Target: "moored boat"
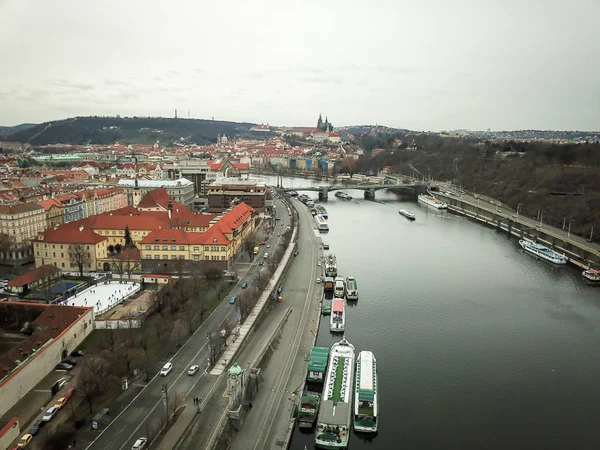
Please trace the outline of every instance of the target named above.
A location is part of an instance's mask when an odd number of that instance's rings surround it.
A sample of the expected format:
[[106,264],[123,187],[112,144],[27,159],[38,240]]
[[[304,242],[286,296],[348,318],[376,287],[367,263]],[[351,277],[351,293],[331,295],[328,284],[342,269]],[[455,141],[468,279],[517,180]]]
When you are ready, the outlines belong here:
[[330,315],[331,313],[332,303],[332,299],[324,296],[323,298],[322,305],[322,315]]
[[332,307],[330,319],[330,331],[335,332],[345,332],[345,307],[344,300],[340,298],[335,298],[332,303]]
[[555,264],[567,264],[568,258],[563,254],[561,254],[539,243],[524,239],[519,240],[520,245],[523,249],[532,254]]
[[326,276],[324,280],[324,290],[327,291],[333,291],[334,289],[334,278],[329,276]]
[[320,233],[324,233],[329,231],[329,229],[328,224],[326,220],[323,216],[315,215],[314,218],[317,225],[317,227]]
[[401,209],[400,211],[399,209],[399,214],[411,220],[415,220],[416,218],[415,214],[412,212],[407,210]]
[[447,209],[448,205],[445,203],[430,195],[427,195],[422,194],[418,195],[418,201],[435,208],[438,209]]
[[347,448],[350,432],[350,424],[352,409],[354,358],[354,347],[345,338],[333,345],[331,349],[326,379],[315,432],[315,444],[318,448],[333,449]]
[[358,291],[357,282],[355,277],[347,277],[346,280],[346,298],[349,300],[358,300]]
[[318,383],[322,384],[324,382],[330,349],[326,347],[312,347],[307,368],[307,372],[306,381],[310,383]]
[[378,399],[377,392],[378,388],[377,367],[376,359],[373,353],[369,351],[361,351],[358,356],[356,367],[355,393],[354,404],[354,430],[361,432],[373,433],[377,432],[378,418]]
[[589,269],[582,272],[582,275],[587,282],[591,284],[598,285],[600,285],[600,270],[594,269]]
[[320,396],[316,393],[309,393],[302,395],[298,406],[298,424],[299,428],[312,428],[317,418],[320,402]]
[[337,259],[334,253],[328,253],[325,257],[325,276],[328,277],[336,277],[337,275]]
[[328,219],[328,214],[326,209],[321,205],[317,205],[316,208],[316,215],[318,215],[323,217],[326,219]]
[[338,298],[343,298],[345,293],[345,282],[343,277],[339,276],[335,277],[334,290],[334,296]]
[[347,200],[352,200],[352,197],[348,194],[344,192],[340,191],[337,191],[335,194],[336,197]]

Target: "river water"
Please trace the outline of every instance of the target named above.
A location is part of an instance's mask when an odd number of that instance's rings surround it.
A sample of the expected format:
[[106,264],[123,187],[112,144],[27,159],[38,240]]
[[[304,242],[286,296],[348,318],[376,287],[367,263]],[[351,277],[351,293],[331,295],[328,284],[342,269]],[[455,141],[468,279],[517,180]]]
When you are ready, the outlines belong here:
[[[328,201],[322,202],[328,211],[330,232],[322,236],[337,257],[339,275],[357,277],[360,299],[348,308],[346,337],[357,350],[373,350],[378,362],[380,413],[379,435],[367,440],[353,433],[349,448],[386,449],[600,449],[600,288],[585,285],[579,271],[569,266],[557,267],[524,253],[513,238],[447,212],[440,212],[413,202],[399,201],[395,194],[378,191],[375,201],[365,201],[361,190],[345,190],[355,198],[350,201],[338,199],[330,192]],[[295,430],[291,450],[314,449],[314,435]],[[329,346],[341,338],[329,332],[328,317],[322,320],[317,340],[318,346]],[[319,183],[310,180],[285,178],[283,186],[295,188]],[[413,223],[398,214],[400,208],[412,210],[418,218]],[[317,204],[319,194],[307,191]],[[262,177],[267,183],[275,184],[274,178]]]

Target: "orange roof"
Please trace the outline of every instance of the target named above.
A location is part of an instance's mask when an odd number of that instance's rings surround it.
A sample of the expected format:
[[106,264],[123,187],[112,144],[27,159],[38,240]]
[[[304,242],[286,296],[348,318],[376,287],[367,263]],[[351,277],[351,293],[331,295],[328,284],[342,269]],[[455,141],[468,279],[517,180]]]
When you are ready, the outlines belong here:
[[189,234],[185,231],[180,229],[170,228],[165,228],[163,229],[157,229],[153,231],[148,235],[141,241],[142,244],[161,243],[168,244],[190,244]]
[[36,268],[27,272],[26,273],[15,278],[7,283],[8,286],[13,286],[20,287],[41,279],[47,276],[52,275],[60,271],[60,269],[50,264],[48,264]]
[[37,204],[43,207],[45,211],[49,211],[52,206],[62,207],[62,206],[61,202],[54,198],[50,199],[36,202],[38,203]]
[[335,299],[334,301],[333,299],[332,311],[335,312],[343,312],[344,308],[344,301],[341,299]]
[[80,225],[78,229],[74,224],[68,224],[54,228],[50,228],[41,233],[35,240],[35,241],[47,243],[57,243],[80,244],[95,244],[106,239],[106,237],[100,236],[92,230],[82,225]]
[[242,202],[237,205],[231,210],[225,213],[221,219],[217,222],[221,227],[224,223],[230,229],[229,233],[230,232],[236,229],[251,215],[254,210],[253,208]]

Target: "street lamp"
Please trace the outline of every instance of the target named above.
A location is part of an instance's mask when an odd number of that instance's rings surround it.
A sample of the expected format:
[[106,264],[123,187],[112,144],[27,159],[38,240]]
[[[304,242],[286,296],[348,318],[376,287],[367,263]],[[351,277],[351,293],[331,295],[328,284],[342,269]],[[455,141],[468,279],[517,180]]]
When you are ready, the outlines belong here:
[[525,205],[521,204],[523,203],[518,203],[516,215],[517,219],[519,216],[520,208]]
[[543,215],[545,211],[546,213],[546,210],[542,210],[540,218],[540,222],[539,227],[542,228],[543,222]]
[[570,220],[568,228],[568,231],[567,238],[571,237],[570,236],[571,225],[574,221],[574,219]]

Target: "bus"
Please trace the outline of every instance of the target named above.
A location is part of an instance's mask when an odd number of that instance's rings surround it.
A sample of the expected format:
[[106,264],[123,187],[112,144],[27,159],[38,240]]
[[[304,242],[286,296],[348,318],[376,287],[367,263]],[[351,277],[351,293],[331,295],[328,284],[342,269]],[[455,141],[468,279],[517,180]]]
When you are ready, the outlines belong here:
[[254,246],[253,253],[255,255],[257,255],[259,252],[259,248],[257,245],[255,248]]

